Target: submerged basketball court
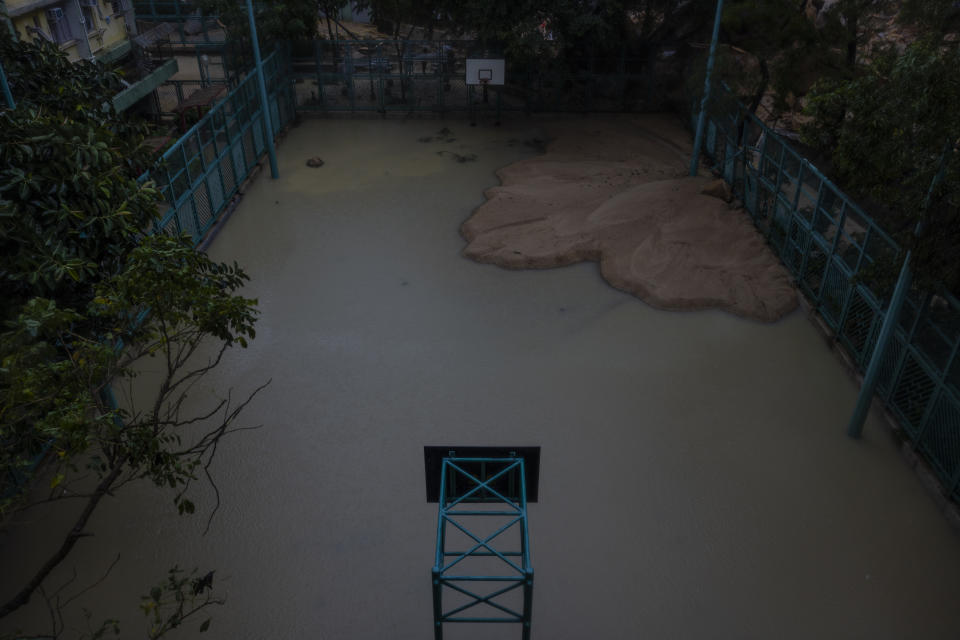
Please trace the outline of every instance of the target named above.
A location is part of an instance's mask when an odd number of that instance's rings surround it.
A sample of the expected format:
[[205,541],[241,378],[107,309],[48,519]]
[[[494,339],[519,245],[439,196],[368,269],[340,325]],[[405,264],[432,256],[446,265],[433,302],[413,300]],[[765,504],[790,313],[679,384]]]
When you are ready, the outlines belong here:
[[[960,625],[960,546],[954,531],[890,442],[887,423],[872,415],[861,442],[847,438],[844,429],[856,398],[856,386],[801,310],[774,324],[761,324],[717,311],[662,312],[603,283],[593,263],[542,271],[509,271],[468,261],[458,229],[495,181],[494,170],[536,152],[527,142],[543,138],[536,120],[516,118],[497,128],[454,120],[306,120],[279,146],[280,180],[261,175],[208,249],[216,260],[238,261],[253,278],[247,293],[258,298],[262,316],[251,348],[237,351],[207,382],[209,394],[248,391],[269,378],[273,383],[247,408],[245,423],[264,427],[235,435],[220,449],[215,467],[223,505],[204,538],[205,517],[178,518],[174,508],[158,513],[152,489],[134,488],[102,509],[65,569],[99,576],[120,549],[121,560],[107,581],[83,603],[101,617],[121,615],[126,637],[139,631],[138,598],[172,566],[216,568],[215,588],[228,602],[214,611],[209,637],[229,639],[389,639],[432,637],[431,575],[438,508],[424,499],[424,445],[541,446],[539,501],[529,507],[534,587],[532,636],[552,640],[590,638],[955,638]],[[513,625],[447,625],[445,638],[515,638],[521,632]],[[417,141],[447,126],[455,141],[442,148]],[[37,537],[40,520],[12,534]],[[303,164],[312,155],[325,160],[319,170]],[[4,559],[15,571],[32,561]]]

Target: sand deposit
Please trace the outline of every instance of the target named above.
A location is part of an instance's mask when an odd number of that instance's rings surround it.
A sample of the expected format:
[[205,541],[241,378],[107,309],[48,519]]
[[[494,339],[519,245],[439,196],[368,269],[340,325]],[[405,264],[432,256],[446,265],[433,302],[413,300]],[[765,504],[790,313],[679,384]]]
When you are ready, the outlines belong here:
[[468,243],[464,254],[477,261],[517,269],[559,267],[583,261],[598,261],[602,275],[612,286],[635,295],[655,307],[672,310],[721,309],[746,317],[772,323],[798,306],[791,279],[742,209],[732,208],[724,199],[708,195],[711,178],[685,176],[690,150],[689,134],[670,116],[648,115],[587,120],[556,120],[544,125],[550,140],[545,154],[514,163],[497,172],[502,184],[486,191],[487,201],[462,225],[461,232]]

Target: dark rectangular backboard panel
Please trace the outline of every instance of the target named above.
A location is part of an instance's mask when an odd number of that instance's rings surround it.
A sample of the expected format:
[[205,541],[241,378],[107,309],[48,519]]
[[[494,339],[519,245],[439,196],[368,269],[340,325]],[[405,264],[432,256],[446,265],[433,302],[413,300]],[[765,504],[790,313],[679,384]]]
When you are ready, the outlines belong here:
[[[424,446],[425,471],[427,502],[435,503],[439,501],[442,466],[443,459],[447,457],[470,458],[523,458],[526,483],[527,502],[538,502],[540,459],[540,446],[507,447],[459,446]],[[501,490],[500,486],[495,486],[496,490]]]

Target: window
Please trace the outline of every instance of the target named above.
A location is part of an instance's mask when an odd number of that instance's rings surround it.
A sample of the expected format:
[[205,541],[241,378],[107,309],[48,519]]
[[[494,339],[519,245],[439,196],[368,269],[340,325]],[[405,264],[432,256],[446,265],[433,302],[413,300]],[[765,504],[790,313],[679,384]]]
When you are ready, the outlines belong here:
[[125,13],[128,9],[128,4],[127,0],[111,0],[112,13],[115,15],[119,15]]
[[24,40],[30,40],[33,35],[38,36],[49,42],[54,42],[52,36],[43,29],[39,18],[35,15],[32,17],[33,25],[25,25],[25,31]]
[[97,25],[94,12],[92,8],[88,6],[83,6],[82,9],[83,20],[88,34],[97,31]]
[[58,7],[47,9],[47,20],[54,43],[63,44],[73,39],[68,20],[66,18],[62,8]]

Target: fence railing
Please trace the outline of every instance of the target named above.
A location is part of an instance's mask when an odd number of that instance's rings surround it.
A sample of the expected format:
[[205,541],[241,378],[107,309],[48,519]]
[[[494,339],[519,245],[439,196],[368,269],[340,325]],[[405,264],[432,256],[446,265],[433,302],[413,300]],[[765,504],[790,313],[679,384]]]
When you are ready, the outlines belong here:
[[[251,71],[226,97],[217,104],[165,152],[155,168],[146,176],[155,181],[162,195],[162,213],[155,230],[171,233],[189,233],[197,243],[217,220],[266,150],[267,141],[256,75]],[[275,52],[263,60],[274,136],[295,117],[292,88],[289,82],[285,56]]]
[[208,45],[221,45],[225,43],[227,35],[217,16],[205,15],[195,3],[185,2],[178,0],[133,0],[133,8],[138,27],[141,32],[161,23],[171,24],[176,28],[167,37],[170,44],[199,46]]
[[[750,112],[725,87],[718,87],[708,110],[704,152],[729,183],[798,286],[850,356],[860,373],[866,369],[877,340],[890,286],[879,276],[883,264],[899,267],[904,251],[879,225],[818,170]],[[960,302],[950,293],[913,290],[908,298],[893,340],[884,355],[878,395],[929,463],[952,498],[960,501],[960,360],[956,354],[960,345]]]
[[137,19],[160,19],[174,21],[180,19],[194,18],[200,10],[196,3],[179,0],[133,0],[132,5]]
[[507,66],[505,86],[488,88],[486,97],[481,87],[465,84],[465,60],[477,45],[472,41],[316,40],[293,44],[292,70],[297,83],[297,109],[308,111],[337,112],[443,112],[476,110],[604,112],[649,111],[659,106],[665,93],[657,85],[654,62],[626,57],[585,61],[585,70],[558,69],[549,64],[536,69]]

